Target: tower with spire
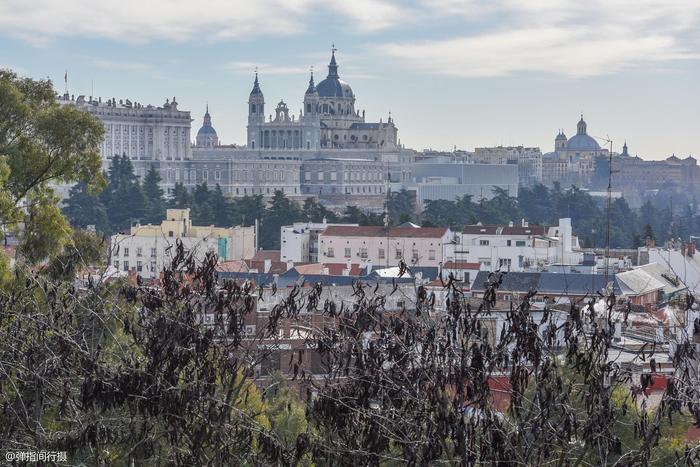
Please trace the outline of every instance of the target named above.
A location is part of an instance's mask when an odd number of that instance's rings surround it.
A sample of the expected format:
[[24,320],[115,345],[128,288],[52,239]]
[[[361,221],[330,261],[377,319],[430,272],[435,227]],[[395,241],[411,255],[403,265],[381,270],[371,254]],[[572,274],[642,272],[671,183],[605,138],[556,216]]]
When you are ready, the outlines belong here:
[[262,141],[259,141],[260,127],[265,121],[265,105],[264,96],[261,90],[259,82],[257,69],[256,69],[253,87],[250,93],[248,103],[248,113],[247,140],[248,148],[254,149],[262,147]]
[[314,82],[313,67],[310,72],[310,77],[307,89],[304,96],[304,105],[302,121],[304,129],[303,130],[304,140],[303,144],[305,149],[314,150],[318,149],[320,138],[320,108],[319,95]]
[[[328,75],[321,81],[316,83],[312,68],[303,99],[303,105],[298,113],[293,109],[288,109],[281,100],[275,111],[275,118],[266,119],[263,94],[261,89],[257,69],[248,104],[247,148],[258,151],[275,150],[308,150],[315,151],[327,149],[397,149],[397,131],[393,117],[370,123],[365,121],[365,113],[355,110],[355,96],[350,85],[340,77],[335,47],[333,45],[328,66]],[[297,120],[295,114],[300,115]]]

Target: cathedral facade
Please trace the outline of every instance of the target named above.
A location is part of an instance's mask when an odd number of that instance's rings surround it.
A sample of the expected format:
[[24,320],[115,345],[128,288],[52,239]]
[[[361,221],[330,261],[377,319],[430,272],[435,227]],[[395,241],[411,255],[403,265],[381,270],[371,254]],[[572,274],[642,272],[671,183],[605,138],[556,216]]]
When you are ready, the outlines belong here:
[[385,122],[365,122],[365,113],[355,109],[355,96],[349,84],[341,79],[338,73],[338,67],[333,49],[327,77],[316,85],[312,71],[303,101],[303,107],[298,116],[292,115],[285,101],[280,101],[266,120],[265,100],[256,71],[253,88],[250,94],[248,104],[247,148],[251,150],[286,150],[297,151],[302,150],[317,151],[325,149],[359,149],[392,150],[398,149],[397,140],[397,129],[391,117]]

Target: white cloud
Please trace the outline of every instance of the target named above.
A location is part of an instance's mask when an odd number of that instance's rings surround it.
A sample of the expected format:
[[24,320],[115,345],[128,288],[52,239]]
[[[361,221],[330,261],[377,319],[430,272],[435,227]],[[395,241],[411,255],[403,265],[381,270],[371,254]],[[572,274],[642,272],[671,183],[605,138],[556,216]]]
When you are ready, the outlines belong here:
[[178,42],[237,39],[268,35],[279,37],[301,33],[307,28],[309,18],[318,12],[338,15],[347,22],[350,30],[365,31],[377,31],[396,24],[405,18],[404,10],[385,0],[363,0],[328,2],[320,0],[267,0],[243,1],[210,0],[203,2],[188,0],[99,0],[66,0],[59,2],[52,0],[3,0],[0,4],[0,32],[14,36],[39,45],[57,37],[76,37],[105,38],[122,42],[138,43],[159,40]]
[[694,59],[699,57],[690,29],[700,18],[700,0],[616,0],[595,0],[586,2],[563,0],[542,0],[538,1],[496,0],[485,5],[475,0],[424,0],[424,7],[431,15],[433,21],[438,21],[446,15],[461,17],[469,23],[477,21],[491,25],[489,30],[473,34],[464,34],[445,39],[387,43],[377,47],[378,52],[394,57],[414,69],[431,73],[467,77],[505,76],[521,72],[545,73],[575,77],[591,76],[618,72],[630,68],[654,65],[668,61]]

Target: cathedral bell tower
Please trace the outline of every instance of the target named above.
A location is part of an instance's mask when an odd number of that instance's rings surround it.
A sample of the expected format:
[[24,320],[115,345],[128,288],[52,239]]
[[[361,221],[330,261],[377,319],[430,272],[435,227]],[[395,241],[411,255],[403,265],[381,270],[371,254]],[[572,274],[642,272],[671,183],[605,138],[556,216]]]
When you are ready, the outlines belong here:
[[303,148],[311,150],[318,149],[321,137],[321,106],[314,81],[314,72],[312,68],[309,80],[309,86],[304,94],[304,116],[302,121],[303,129],[302,133],[303,135],[302,144]]
[[254,84],[249,97],[248,104],[247,146],[251,149],[255,149],[259,148],[262,142],[259,141],[260,127],[265,122],[264,99],[263,93],[260,88],[257,71],[256,70]]

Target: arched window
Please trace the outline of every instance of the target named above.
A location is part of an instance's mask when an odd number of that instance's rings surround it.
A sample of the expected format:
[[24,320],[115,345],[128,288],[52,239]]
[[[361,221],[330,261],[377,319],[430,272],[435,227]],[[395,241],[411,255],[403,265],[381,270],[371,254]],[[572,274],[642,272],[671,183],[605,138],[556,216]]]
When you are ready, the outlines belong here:
[[311,113],[312,106],[309,102],[306,107],[306,109],[307,113]]
[[256,104],[251,104],[251,113],[256,113]]
[[255,141],[252,141],[251,144],[251,148],[254,149],[255,149]]

